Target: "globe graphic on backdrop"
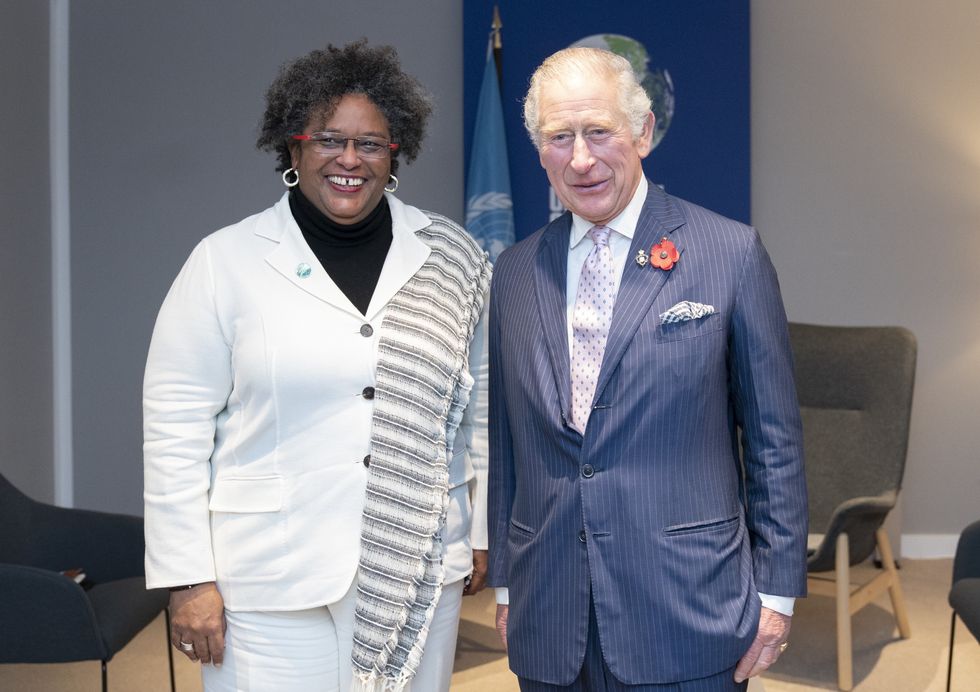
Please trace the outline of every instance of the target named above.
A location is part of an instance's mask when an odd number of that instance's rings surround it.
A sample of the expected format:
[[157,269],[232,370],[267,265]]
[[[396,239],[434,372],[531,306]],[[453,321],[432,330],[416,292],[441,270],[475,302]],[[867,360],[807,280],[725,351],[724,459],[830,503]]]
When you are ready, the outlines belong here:
[[653,149],[660,143],[670,126],[673,117],[675,101],[673,85],[668,71],[664,69],[649,69],[648,64],[650,59],[646,48],[637,40],[626,36],[615,34],[596,34],[581,39],[572,44],[572,47],[588,47],[605,49],[623,57],[630,62],[639,82],[643,87],[652,101],[652,109],[656,119],[652,142]]

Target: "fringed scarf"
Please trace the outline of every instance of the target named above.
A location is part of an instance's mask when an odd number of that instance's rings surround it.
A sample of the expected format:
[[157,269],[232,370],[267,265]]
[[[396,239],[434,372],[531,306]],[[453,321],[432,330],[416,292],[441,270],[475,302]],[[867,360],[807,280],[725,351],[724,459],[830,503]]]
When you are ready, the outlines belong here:
[[426,262],[389,303],[382,325],[377,364],[371,440],[371,457],[363,516],[353,648],[354,689],[376,692],[401,691],[408,685],[419,666],[429,626],[441,593],[443,577],[441,532],[448,505],[448,462],[454,439],[474,381],[468,370],[469,345],[481,313],[490,278],[490,263],[472,239],[448,218],[426,212],[433,223],[416,233],[432,250]]

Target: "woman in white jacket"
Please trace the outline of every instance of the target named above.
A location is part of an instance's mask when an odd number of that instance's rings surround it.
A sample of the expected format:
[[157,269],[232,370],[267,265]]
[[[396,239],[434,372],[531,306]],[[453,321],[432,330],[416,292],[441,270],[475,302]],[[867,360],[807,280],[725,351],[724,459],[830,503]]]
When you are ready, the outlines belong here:
[[148,588],[171,587],[172,644],[203,667],[205,690],[259,690],[414,689],[418,692],[448,690],[462,593],[482,589],[486,563],[486,353],[482,318],[490,271],[486,257],[460,227],[444,217],[406,205],[394,197],[399,156],[412,161],[420,149],[431,101],[416,80],[402,72],[393,48],[367,46],[364,41],[312,53],[285,66],[269,90],[258,147],[276,152],[287,192],[274,206],[205,238],[194,250],[166,297],[153,332],[144,382],[146,569]]

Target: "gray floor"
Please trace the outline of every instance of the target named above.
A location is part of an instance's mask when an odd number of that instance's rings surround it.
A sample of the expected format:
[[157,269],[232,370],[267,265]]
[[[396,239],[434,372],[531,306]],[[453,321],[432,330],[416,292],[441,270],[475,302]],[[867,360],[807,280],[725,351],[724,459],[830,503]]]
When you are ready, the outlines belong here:
[[[911,640],[899,640],[886,595],[856,615],[853,626],[855,691],[860,692],[940,692],[945,689],[950,610],[946,602],[951,570],[951,560],[906,560],[901,573],[912,629]],[[751,692],[798,692],[804,690],[836,689],[834,604],[830,598],[814,597],[798,602],[790,647],[774,669],[750,687]],[[516,692],[518,688],[492,630],[493,595],[487,592],[465,600],[452,691],[457,692]],[[165,692],[168,688],[164,627],[162,616],[134,639],[108,666],[111,691]],[[99,665],[96,661],[68,664],[28,665],[0,665],[0,689],[4,692],[86,692],[99,690]],[[953,691],[980,691],[980,647],[961,624],[956,637]],[[197,667],[177,656],[177,691],[198,692],[201,688]]]

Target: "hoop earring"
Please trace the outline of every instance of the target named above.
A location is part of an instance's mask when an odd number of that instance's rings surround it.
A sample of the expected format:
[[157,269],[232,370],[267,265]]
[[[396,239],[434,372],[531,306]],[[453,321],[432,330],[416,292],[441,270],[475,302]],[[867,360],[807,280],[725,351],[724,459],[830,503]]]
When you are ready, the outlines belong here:
[[[293,167],[286,170],[282,173],[282,178],[283,182],[287,188],[292,188],[296,186],[299,182],[299,173],[297,169]],[[291,182],[288,178],[291,174],[296,177],[294,177]]]
[[397,191],[399,185],[399,181],[397,177],[392,174],[389,174],[389,179],[394,182],[389,182],[390,187],[388,186],[384,187],[385,192],[393,193]]

